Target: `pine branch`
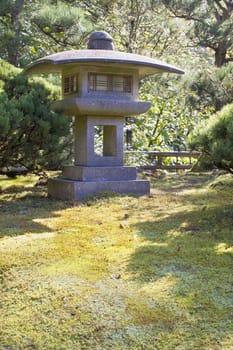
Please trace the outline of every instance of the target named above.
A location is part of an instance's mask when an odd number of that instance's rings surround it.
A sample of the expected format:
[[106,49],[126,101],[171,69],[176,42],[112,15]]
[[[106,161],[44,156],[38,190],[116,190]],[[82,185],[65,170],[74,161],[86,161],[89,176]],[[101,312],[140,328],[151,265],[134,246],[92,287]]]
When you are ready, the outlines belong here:
[[[222,5],[221,0],[214,0],[214,1],[219,8],[223,11],[224,11],[227,9]],[[225,2],[224,2],[225,4],[227,3]],[[217,11],[217,8],[216,9]]]
[[52,33],[49,33],[43,29],[43,27],[38,24],[39,23],[34,22],[43,34],[44,34],[55,42],[55,43],[64,47],[68,47],[67,46],[68,43],[64,41],[62,41],[58,39],[54,36],[53,37]]
[[197,22],[204,23],[204,21],[190,12],[189,11],[186,13],[180,13],[179,10],[181,9],[176,9],[171,6],[167,4],[165,4],[166,8],[174,15],[171,17],[182,18],[180,19],[191,20]]

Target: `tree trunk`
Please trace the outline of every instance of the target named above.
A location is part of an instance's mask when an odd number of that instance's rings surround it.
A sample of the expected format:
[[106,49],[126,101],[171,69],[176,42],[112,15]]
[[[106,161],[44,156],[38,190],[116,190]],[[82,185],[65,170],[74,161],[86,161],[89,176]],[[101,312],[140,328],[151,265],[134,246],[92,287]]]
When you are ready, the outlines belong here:
[[223,66],[226,62],[226,58],[227,50],[225,42],[220,42],[218,46],[215,50],[215,66],[219,67]]
[[[216,7],[215,15],[216,21],[217,19],[218,28],[221,28],[221,26],[224,26],[224,22],[228,21],[231,17],[233,10],[233,5],[232,1],[223,1],[223,3],[220,1],[215,0],[214,2]],[[219,41],[218,45],[215,50],[215,66],[220,67],[224,65],[227,61],[226,57],[227,53],[228,48],[229,50],[229,45],[227,45],[227,41],[223,37],[221,41]]]
[[24,0],[16,0],[14,8],[12,12],[11,19],[11,23],[10,27],[13,32],[14,32],[14,36],[12,44],[14,44],[9,48],[8,55],[8,60],[12,65],[17,66],[18,64],[19,52],[20,44],[21,24],[19,16],[22,11],[24,3]]

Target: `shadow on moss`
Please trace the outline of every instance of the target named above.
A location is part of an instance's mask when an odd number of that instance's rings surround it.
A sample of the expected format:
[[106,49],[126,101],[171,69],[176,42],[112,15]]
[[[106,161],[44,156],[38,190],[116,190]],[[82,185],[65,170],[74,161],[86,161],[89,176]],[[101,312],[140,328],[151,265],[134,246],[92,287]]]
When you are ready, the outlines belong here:
[[[153,220],[148,220],[134,225],[140,238],[144,241],[144,245],[136,249],[129,262],[128,267],[132,280],[136,281],[145,289],[154,290],[154,298],[161,308],[160,300],[167,295],[168,303],[163,302],[164,317],[171,319],[170,313],[166,305],[173,305],[174,310],[173,321],[174,330],[188,329],[183,336],[183,342],[187,343],[191,332],[195,346],[202,348],[215,344],[231,337],[232,331],[232,311],[233,299],[232,292],[233,278],[232,274],[233,262],[233,238],[232,234],[233,220],[233,207],[232,198],[226,189],[220,195],[218,191],[212,191],[207,194],[200,192],[180,196],[179,202],[189,204],[192,209],[183,211],[181,206],[175,213],[169,207],[166,216],[160,215]],[[171,288],[164,288],[156,295],[162,280],[173,282]],[[185,312],[188,317],[176,317],[177,313],[181,315]]]

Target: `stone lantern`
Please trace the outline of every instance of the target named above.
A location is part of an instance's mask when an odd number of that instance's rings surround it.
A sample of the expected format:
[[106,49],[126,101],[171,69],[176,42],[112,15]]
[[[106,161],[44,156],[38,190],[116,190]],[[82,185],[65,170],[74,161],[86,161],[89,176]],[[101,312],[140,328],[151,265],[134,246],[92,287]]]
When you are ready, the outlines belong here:
[[[138,115],[147,111],[150,107],[150,102],[138,101],[139,80],[148,75],[165,72],[182,74],[183,71],[175,67],[154,59],[139,55],[115,51],[112,39],[106,32],[95,32],[89,36],[88,49],[84,50],[74,50],[66,51],[44,57],[34,62],[27,67],[27,72],[33,74],[60,72],[62,76],[62,100],[53,103],[53,109],[62,111],[67,115],[75,116],[74,136],[75,140],[75,156],[74,165],[64,166],[62,176],[58,178],[49,179],[48,192],[50,196],[63,199],[81,199],[101,191],[111,191],[121,193],[131,193],[139,195],[149,194],[150,190],[149,181],[137,179],[136,168],[124,166],[123,157],[124,123],[125,117]],[[102,144],[99,154],[95,143],[96,129],[102,134]]]

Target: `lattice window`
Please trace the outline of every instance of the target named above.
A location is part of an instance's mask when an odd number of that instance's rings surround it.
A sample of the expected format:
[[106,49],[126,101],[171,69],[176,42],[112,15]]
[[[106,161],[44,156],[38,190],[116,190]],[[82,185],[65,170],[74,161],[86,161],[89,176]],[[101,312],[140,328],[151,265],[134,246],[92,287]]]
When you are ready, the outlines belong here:
[[72,75],[68,76],[65,76],[64,79],[64,88],[63,90],[64,94],[69,94],[77,91],[78,78],[77,75]]
[[89,91],[111,91],[116,92],[131,93],[132,91],[132,76],[124,75],[101,74],[94,73],[90,73],[89,76]]

